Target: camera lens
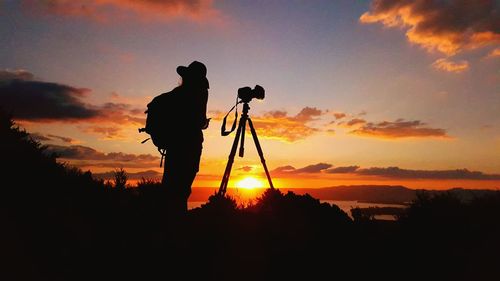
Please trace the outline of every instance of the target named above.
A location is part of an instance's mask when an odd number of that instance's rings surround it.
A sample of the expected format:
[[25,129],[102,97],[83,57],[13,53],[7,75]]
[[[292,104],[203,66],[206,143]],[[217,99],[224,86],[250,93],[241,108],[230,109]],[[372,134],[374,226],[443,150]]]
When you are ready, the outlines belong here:
[[264,88],[257,84],[253,90],[253,97],[257,98],[255,99],[260,99],[260,100],[264,99],[265,95],[265,91]]

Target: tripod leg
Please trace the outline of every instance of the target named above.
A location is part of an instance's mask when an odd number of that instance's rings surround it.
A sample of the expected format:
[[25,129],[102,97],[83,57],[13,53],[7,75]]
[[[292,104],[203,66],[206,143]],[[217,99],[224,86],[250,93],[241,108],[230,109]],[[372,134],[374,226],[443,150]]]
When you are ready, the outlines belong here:
[[237,131],[232,145],[231,151],[229,155],[228,160],[223,177],[221,183],[218,193],[220,195],[224,195],[226,192],[229,179],[233,163],[234,163],[234,159],[242,131],[243,130],[242,125],[242,121],[240,118],[240,122],[239,122]]
[[242,129],[241,130],[241,139],[239,153],[239,157],[244,157],[244,142],[245,138],[246,122],[247,118],[245,116],[241,116],[243,117],[240,120]]
[[270,174],[267,167],[266,162],[264,158],[263,152],[255,130],[252,122],[250,118],[248,117],[247,119],[253,138],[255,144],[262,164],[264,168],[269,184],[271,189],[274,189]]

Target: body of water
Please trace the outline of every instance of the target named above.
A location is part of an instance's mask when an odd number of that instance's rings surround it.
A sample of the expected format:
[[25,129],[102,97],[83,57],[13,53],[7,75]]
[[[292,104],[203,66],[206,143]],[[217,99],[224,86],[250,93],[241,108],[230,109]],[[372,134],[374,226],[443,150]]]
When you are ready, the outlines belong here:
[[[353,201],[349,201],[327,200],[321,200],[321,202],[325,202],[330,204],[334,204],[338,206],[339,208],[345,212],[352,218],[350,210],[353,208],[357,208],[357,207],[361,208],[378,207],[383,207],[402,208],[406,208],[406,206],[405,205],[397,204],[390,204],[372,203]],[[393,220],[395,219],[393,215],[376,215],[375,218],[379,220]]]

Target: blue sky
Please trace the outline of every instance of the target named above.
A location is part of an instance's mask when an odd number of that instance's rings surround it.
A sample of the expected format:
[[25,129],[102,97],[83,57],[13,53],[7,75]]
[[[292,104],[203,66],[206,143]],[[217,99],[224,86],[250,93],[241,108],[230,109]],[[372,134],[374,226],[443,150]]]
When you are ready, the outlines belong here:
[[[84,2],[93,14],[77,14],[61,1],[53,1],[62,10],[52,10],[41,1],[5,1],[0,8],[0,69],[12,72],[22,69],[34,74],[33,80],[51,82],[92,90],[81,100],[86,104],[98,106],[107,102],[125,103],[132,108],[142,109],[153,96],[169,90],[180,82],[174,68],[198,60],[206,63],[211,87],[209,109],[214,118],[233,104],[237,88],[259,84],[265,87],[267,96],[263,102],[253,102],[251,114],[263,122],[276,111],[282,111],[297,126],[317,130],[291,142],[262,129],[265,145],[273,156],[271,162],[275,167],[287,164],[301,166],[326,161],[335,165],[396,166],[412,169],[453,169],[464,168],[492,173],[500,173],[500,89],[499,57],[491,55],[499,47],[498,28],[480,29],[475,22],[462,22],[470,25],[469,32],[490,36],[487,42],[474,45],[470,38],[453,41],[460,50],[453,54],[431,49],[418,40],[429,38],[431,46],[437,46],[449,36],[466,36],[448,23],[438,27],[449,33],[419,33],[417,40],[407,35],[412,26],[411,18],[420,12],[409,1],[410,17],[397,9],[383,10],[377,6],[380,1],[193,1],[192,7],[180,1],[167,1],[156,14],[156,5],[145,1],[144,7],[108,0]],[[136,145],[141,136],[132,133],[135,123],[124,126],[125,137],[119,138],[90,132],[95,123],[85,121],[69,123],[63,120],[47,122],[28,120],[26,127],[41,133],[59,132],[79,140],[80,144],[105,152],[155,153],[151,147]],[[208,133],[204,159],[217,163],[224,159],[230,140],[217,135],[219,124],[216,119]],[[322,113],[300,121],[292,118],[306,107],[318,109]],[[446,71],[435,66],[440,58],[450,67],[466,62],[466,70]],[[168,3],[178,4],[183,9],[175,17],[161,16],[173,9]],[[499,13],[481,7],[493,23]],[[392,27],[383,19],[400,18],[403,23]],[[446,7],[431,4],[436,13],[447,13]],[[360,17],[367,12],[376,20],[361,22]],[[357,128],[346,124],[352,119],[362,119]],[[384,120],[398,132],[379,127]],[[337,121],[334,112],[347,114]],[[373,126],[380,131],[383,135],[374,135]],[[210,173],[220,168],[220,163],[214,166]],[[409,125],[404,121],[419,121]],[[498,9],[498,2],[491,4]]]

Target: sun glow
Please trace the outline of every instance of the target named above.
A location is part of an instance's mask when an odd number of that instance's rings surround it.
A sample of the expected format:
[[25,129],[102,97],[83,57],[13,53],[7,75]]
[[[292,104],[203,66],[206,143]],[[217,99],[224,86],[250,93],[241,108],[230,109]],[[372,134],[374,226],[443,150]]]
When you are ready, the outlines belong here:
[[264,187],[264,183],[260,180],[254,177],[252,177],[248,176],[236,182],[236,187],[240,188],[249,189],[260,188]]

